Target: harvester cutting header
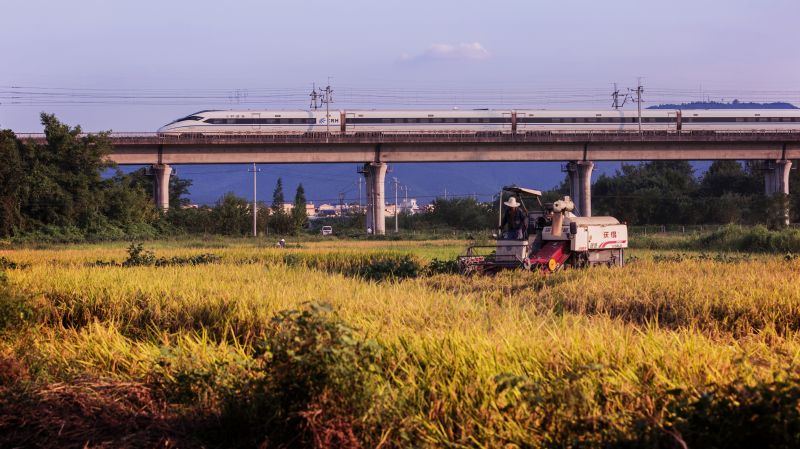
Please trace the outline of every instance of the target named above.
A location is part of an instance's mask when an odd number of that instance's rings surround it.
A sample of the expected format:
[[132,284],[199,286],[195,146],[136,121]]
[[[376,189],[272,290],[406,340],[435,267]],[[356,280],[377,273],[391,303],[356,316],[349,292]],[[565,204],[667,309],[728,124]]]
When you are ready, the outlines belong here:
[[[598,265],[624,266],[624,250],[628,245],[627,226],[616,219],[608,216],[590,217],[577,217],[574,204],[568,196],[552,203],[541,203],[541,191],[515,186],[507,186],[502,189],[498,202],[498,227],[497,242],[494,247],[472,246],[467,249],[467,254],[458,258],[459,266],[463,274],[484,273],[494,273],[503,269],[521,269],[554,272],[566,266],[583,267]],[[477,254],[481,248],[494,248],[494,254],[482,255]]]

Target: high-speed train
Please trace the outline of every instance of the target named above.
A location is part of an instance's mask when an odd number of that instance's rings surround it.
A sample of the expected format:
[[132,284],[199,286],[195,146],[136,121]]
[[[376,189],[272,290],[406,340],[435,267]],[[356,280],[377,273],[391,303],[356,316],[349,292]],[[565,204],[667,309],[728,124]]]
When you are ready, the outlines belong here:
[[[326,112],[317,110],[308,111],[256,110],[203,110],[178,119],[160,128],[157,134],[167,136],[185,136],[243,134],[297,134],[317,132],[329,132],[334,134],[368,132],[403,133],[500,131],[505,132],[547,131],[556,132],[611,131],[639,131],[639,119],[636,111],[607,110],[591,111],[543,110],[455,110],[346,110]],[[709,131],[800,131],[800,110],[754,109],[750,110],[644,110],[641,116],[641,129],[648,131],[658,130],[678,132],[698,130]]]

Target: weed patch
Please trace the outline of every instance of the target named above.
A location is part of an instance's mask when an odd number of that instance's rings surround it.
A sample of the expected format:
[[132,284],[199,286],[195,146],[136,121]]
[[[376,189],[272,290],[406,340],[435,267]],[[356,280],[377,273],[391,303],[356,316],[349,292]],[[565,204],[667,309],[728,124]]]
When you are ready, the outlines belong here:
[[107,261],[97,261],[89,265],[101,267],[115,266],[120,267],[129,267],[152,266],[161,267],[170,266],[199,265],[221,262],[221,257],[212,253],[205,253],[193,256],[185,257],[174,256],[170,258],[160,257],[156,257],[154,252],[149,250],[145,249],[142,243],[132,244],[128,247],[128,256],[123,262]]

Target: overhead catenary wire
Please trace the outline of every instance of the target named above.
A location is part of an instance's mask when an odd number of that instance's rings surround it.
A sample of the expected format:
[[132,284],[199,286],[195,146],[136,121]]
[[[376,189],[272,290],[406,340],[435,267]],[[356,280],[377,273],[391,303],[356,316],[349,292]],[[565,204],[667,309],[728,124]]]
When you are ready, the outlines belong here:
[[[226,106],[292,108],[304,109],[308,107],[307,86],[233,88],[110,88],[24,85],[0,85],[0,107],[29,106],[94,106],[98,105],[215,107]],[[580,105],[608,107],[608,93],[606,88],[599,87],[553,88],[422,88],[351,86],[338,87],[338,103],[341,108],[363,107],[536,107]],[[712,89],[704,88],[701,93],[704,98],[762,102],[781,101],[799,101],[800,90],[788,89]],[[647,88],[651,96],[650,103],[666,103],[696,100],[699,92],[696,88],[656,86]]]

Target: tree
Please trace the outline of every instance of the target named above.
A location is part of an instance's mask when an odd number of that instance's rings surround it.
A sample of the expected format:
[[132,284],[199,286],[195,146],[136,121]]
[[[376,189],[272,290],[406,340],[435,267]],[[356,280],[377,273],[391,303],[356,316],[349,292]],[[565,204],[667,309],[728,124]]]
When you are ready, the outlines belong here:
[[754,195],[763,193],[763,180],[754,174],[753,170],[745,170],[743,166],[737,161],[731,160],[719,160],[713,162],[701,179],[699,194],[705,197],[719,197],[725,194]]
[[14,229],[21,228],[23,224],[23,219],[20,208],[20,194],[25,178],[25,174],[23,170],[20,152],[20,144],[13,132],[9,130],[0,131],[0,179],[0,236],[11,234]]
[[613,176],[601,175],[593,187],[593,205],[599,215],[610,215],[632,224],[665,223],[695,223],[698,217],[694,197],[698,186],[691,165],[688,161],[653,161],[635,165],[624,164]]
[[284,204],[285,202],[282,183],[282,179],[278,178],[273,194],[273,199],[271,207],[271,214],[268,223],[269,228],[276,234],[288,234],[294,231],[294,227],[292,217],[287,214],[284,209]]
[[454,229],[465,230],[479,230],[491,228],[496,226],[496,217],[491,204],[481,203],[472,198],[456,198],[446,200],[442,198],[437,198],[433,203],[433,208],[432,212],[425,214],[425,218],[433,225],[446,226]]
[[273,192],[273,199],[271,207],[274,212],[284,212],[283,205],[285,202],[283,189],[282,184],[282,180],[279,176],[276,183],[276,186]]
[[189,188],[193,185],[193,181],[189,179],[181,178],[177,176],[171,176],[169,183],[169,204],[171,209],[189,205],[190,201],[188,197],[186,197],[190,194]]
[[[190,200],[185,196],[190,193],[189,188],[194,184],[192,180],[180,178],[177,176],[170,176],[169,185],[169,201],[170,211],[175,210],[183,206],[189,205]],[[153,177],[147,174],[147,168],[141,168],[126,175],[130,180],[131,186],[141,188],[147,194],[149,198],[153,199],[154,181]]]
[[215,225],[215,232],[221,234],[241,236],[246,234],[250,231],[252,224],[252,214],[250,204],[245,198],[238,197],[232,192],[228,192],[223,197],[218,200],[216,205],[212,211],[212,218]]
[[306,203],[307,203],[304,190],[302,183],[300,183],[297,188],[293,205],[292,214],[292,219],[295,231],[297,232],[305,227],[308,222],[308,218],[306,208]]
[[132,225],[154,223],[157,218],[149,196],[151,189],[144,189],[135,176],[125,175],[118,170],[109,177],[103,174],[116,166],[107,159],[112,148],[108,133],[84,135],[79,125],[73,128],[62,123],[50,114],[41,114],[41,120],[45,133],[45,143],[22,142],[10,131],[0,131],[0,231],[0,235],[44,229],[47,233],[65,227],[76,228],[84,235],[103,238],[123,236]]

